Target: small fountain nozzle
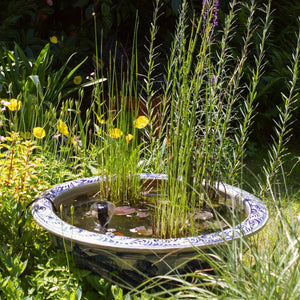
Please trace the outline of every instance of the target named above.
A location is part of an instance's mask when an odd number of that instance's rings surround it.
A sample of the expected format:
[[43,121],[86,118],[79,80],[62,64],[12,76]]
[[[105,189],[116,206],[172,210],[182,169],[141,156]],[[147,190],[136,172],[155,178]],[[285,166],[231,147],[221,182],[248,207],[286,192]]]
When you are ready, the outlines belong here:
[[105,228],[106,230],[107,226],[111,219],[112,218],[115,207],[116,206],[112,203],[108,201],[98,201],[91,206],[92,215],[93,215],[95,219],[97,219],[101,227]]

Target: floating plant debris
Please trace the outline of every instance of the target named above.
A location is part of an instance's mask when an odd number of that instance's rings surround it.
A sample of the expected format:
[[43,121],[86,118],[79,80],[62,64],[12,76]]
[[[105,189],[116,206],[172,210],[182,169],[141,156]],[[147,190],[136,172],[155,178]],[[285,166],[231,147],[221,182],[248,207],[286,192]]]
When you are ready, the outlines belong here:
[[135,215],[140,218],[145,218],[151,215],[149,214],[151,213],[145,212],[139,212]]
[[194,217],[195,220],[199,220],[204,221],[214,218],[214,216],[212,212],[208,210],[199,210],[201,211],[196,211]]
[[120,206],[116,207],[114,211],[114,215],[120,215],[118,216],[127,215],[133,214],[136,210],[135,208],[128,206]]
[[146,236],[151,236],[152,234],[152,228],[147,228],[144,226],[140,226],[132,229],[130,229],[130,232],[134,233],[138,233],[136,234]]

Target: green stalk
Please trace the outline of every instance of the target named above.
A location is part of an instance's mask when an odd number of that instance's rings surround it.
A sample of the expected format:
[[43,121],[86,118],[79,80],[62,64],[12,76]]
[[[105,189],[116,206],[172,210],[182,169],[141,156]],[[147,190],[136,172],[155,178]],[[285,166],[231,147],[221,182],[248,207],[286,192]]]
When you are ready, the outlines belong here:
[[291,136],[292,127],[291,127],[293,112],[297,107],[296,105],[298,94],[296,86],[297,86],[298,74],[299,71],[298,68],[300,56],[300,30],[297,36],[297,43],[295,51],[292,57],[292,62],[291,66],[288,66],[291,75],[291,79],[288,83],[289,89],[289,94],[286,95],[282,93],[282,107],[277,107],[279,114],[279,121],[274,120],[275,126],[275,137],[273,137],[273,143],[270,150],[268,152],[268,156],[269,160],[263,168],[266,177],[265,184],[261,185],[261,197],[265,197],[267,192],[273,193],[272,189],[276,178],[278,174],[283,163],[283,158],[286,153],[286,146]]

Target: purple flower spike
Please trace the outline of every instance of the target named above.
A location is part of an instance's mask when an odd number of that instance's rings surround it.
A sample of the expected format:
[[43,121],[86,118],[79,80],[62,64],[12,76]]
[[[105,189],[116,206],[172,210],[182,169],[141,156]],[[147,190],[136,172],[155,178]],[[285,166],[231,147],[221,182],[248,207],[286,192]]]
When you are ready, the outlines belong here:
[[213,22],[213,26],[217,26],[218,24],[217,20],[218,18],[219,4],[219,0],[214,0],[213,9],[213,17],[212,15]]
[[210,5],[211,1],[213,1],[213,5],[212,20],[211,26],[213,26],[213,27],[218,25],[218,18],[219,4],[219,0],[203,0],[202,3],[202,4],[204,7],[203,18],[206,19],[209,13]]

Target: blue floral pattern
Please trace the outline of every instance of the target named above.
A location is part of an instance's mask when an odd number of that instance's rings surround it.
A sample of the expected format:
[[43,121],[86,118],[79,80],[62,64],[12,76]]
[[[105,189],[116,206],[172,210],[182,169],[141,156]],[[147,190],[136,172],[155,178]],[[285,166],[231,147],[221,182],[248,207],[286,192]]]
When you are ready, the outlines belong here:
[[[223,184],[219,186],[219,190],[226,193],[232,200],[234,205],[243,205],[247,215],[246,219],[235,227],[218,232],[197,236],[182,238],[165,239],[147,238],[135,238],[120,236],[112,236],[88,231],[71,225],[61,220],[54,212],[52,202],[61,194],[77,187],[93,184],[97,184],[100,180],[105,180],[105,177],[98,176],[71,181],[57,185],[41,194],[33,205],[32,212],[33,216],[39,225],[58,237],[64,238],[79,243],[87,244],[93,247],[102,247],[124,249],[130,249],[138,251],[158,251],[187,250],[194,247],[203,248],[221,244],[240,237],[241,236],[248,236],[253,234],[260,230],[266,224],[268,217],[268,211],[265,205],[257,198],[251,194],[238,188],[229,185]],[[163,174],[143,174],[136,175],[143,179],[167,180],[167,175]]]

